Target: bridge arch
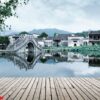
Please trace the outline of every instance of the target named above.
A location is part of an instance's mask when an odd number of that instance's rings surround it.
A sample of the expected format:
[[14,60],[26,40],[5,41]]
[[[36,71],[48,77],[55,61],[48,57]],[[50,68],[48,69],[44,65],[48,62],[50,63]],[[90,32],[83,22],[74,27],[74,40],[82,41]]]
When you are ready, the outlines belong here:
[[32,50],[34,47],[35,51],[36,49],[41,51],[42,49],[40,45],[38,43],[33,36],[29,35],[27,36],[18,38],[13,44],[9,44],[9,46],[7,48],[8,51],[12,51],[16,52],[19,51],[25,47],[29,46],[27,47],[29,48],[30,47]]
[[34,44],[32,42],[28,42],[30,43],[27,43],[26,49],[28,49],[28,52],[33,52],[35,47],[34,48]]

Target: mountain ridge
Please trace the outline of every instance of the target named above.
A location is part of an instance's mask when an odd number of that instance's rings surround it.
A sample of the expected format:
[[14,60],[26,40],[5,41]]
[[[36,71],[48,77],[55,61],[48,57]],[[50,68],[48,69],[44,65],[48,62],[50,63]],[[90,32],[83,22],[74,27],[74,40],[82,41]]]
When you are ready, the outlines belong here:
[[53,36],[55,34],[53,33],[64,34],[71,34],[71,32],[65,31],[60,29],[52,28],[47,28],[45,29],[32,29],[34,30],[30,31],[31,35],[33,33],[41,34],[43,32],[47,33],[48,35]]

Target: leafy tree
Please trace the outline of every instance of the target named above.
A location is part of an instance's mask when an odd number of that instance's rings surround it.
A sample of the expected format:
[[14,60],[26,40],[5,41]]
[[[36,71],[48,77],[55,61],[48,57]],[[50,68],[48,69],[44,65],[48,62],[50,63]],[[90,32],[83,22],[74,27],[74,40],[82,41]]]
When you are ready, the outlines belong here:
[[6,36],[0,36],[0,44],[4,44],[8,45],[10,41],[8,40],[10,39]]
[[59,33],[54,33],[54,37],[56,37],[58,34]]
[[[15,11],[18,5],[26,4],[24,5],[26,5],[29,0],[0,0],[0,29],[1,31],[5,29],[6,28],[12,29],[11,28],[11,26],[5,25],[5,20],[10,17],[12,16],[16,16],[17,18],[16,12]],[[1,2],[4,1],[6,2]]]
[[47,58],[42,58],[44,57],[40,58],[40,60],[42,63],[46,63],[47,62]]
[[88,32],[83,31],[85,32],[75,33],[75,35],[86,37],[84,38],[88,37]]
[[23,34],[28,34],[30,33],[24,31],[18,34],[23,35],[21,34],[25,35]]
[[47,38],[48,36],[48,34],[44,32],[42,33],[37,37],[40,38]]

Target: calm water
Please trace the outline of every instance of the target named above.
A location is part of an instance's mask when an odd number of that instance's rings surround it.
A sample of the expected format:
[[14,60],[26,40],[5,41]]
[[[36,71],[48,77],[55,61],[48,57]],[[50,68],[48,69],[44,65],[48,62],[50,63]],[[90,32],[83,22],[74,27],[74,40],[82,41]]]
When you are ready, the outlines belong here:
[[37,54],[38,55],[28,54],[19,54],[15,55],[7,54],[0,54],[0,77],[26,77],[30,76],[45,77],[100,77],[100,57],[98,56],[93,55],[93,56],[84,55],[76,53],[60,52],[59,53]]

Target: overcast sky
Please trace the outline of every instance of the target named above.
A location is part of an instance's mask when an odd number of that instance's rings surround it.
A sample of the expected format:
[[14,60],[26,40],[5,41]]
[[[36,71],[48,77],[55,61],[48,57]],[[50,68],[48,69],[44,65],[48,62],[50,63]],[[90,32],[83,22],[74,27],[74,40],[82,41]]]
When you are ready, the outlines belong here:
[[12,30],[21,31],[29,31],[35,29],[52,28],[56,28],[72,32],[77,32],[87,30],[96,30],[100,29],[100,0],[30,0],[28,4],[21,7],[21,6],[18,7],[16,11],[17,11],[18,18],[16,18],[12,17],[7,20],[6,19],[6,23],[9,25],[12,25]]

